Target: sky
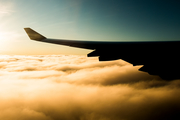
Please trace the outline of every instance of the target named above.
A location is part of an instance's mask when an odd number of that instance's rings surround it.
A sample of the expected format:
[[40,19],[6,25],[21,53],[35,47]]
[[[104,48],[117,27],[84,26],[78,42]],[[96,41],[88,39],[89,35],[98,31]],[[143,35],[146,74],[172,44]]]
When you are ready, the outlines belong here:
[[[157,120],[168,120],[179,119],[180,103],[180,79],[170,80],[164,80],[158,76],[137,70],[144,65],[135,66],[121,59],[117,60],[100,62],[97,57],[89,57],[85,56],[92,51],[83,49],[45,43],[30,40],[23,28],[30,27],[48,38],[77,40],[108,41],[173,41],[180,40],[180,19],[179,15],[180,11],[179,2],[170,0],[0,0],[0,120]],[[167,62],[168,65],[173,64]]]
[[34,41],[30,40],[22,28],[30,27],[40,33],[49,38],[80,40],[105,41],[165,41],[180,40],[180,33],[179,35],[180,27],[180,18],[179,16],[180,10],[178,1],[162,0],[110,0],[43,0],[0,0],[0,54],[7,55],[36,55],[59,54],[64,54],[68,55],[72,54],[79,55],[85,55],[91,51],[87,50],[49,44],[45,43],[41,43]]

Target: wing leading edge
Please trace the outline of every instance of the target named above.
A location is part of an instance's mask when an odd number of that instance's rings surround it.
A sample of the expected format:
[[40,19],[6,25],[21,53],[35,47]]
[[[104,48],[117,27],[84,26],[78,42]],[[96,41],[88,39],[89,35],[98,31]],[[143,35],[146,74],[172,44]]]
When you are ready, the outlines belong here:
[[170,41],[148,42],[116,42],[86,41],[69,40],[57,39],[53,39],[47,38],[44,36],[35,31],[30,28],[24,28],[30,39],[42,42],[52,43],[57,44],[81,48],[95,50],[87,55],[88,57],[92,57],[99,56],[99,61],[106,61],[113,60],[122,59],[134,65],[145,65],[138,70],[142,71],[147,72],[152,75],[158,75],[162,78],[167,80],[180,79],[180,73],[178,69],[180,68],[180,62],[179,51],[180,41]]
[[[24,28],[24,29],[28,35],[31,40],[33,40],[43,42],[58,44],[63,45],[74,47],[82,48],[87,49],[89,49],[93,50],[100,46],[101,46],[102,42],[90,41],[72,40],[56,39],[47,38],[35,31],[30,28]],[[103,44],[108,44],[112,42],[106,42]]]

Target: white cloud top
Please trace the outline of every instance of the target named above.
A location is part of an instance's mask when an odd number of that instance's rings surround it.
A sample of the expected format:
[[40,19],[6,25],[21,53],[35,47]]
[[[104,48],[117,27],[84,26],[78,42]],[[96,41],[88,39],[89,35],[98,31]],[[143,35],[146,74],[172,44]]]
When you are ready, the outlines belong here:
[[169,119],[175,117],[179,117],[178,112],[180,109],[180,86],[180,80],[168,81],[161,80],[158,76],[152,76],[137,70],[141,66],[134,67],[130,64],[121,60],[105,62],[100,62],[95,58],[88,58],[81,56],[49,55],[51,56],[0,56],[0,119],[5,120],[80,120],[136,120]]

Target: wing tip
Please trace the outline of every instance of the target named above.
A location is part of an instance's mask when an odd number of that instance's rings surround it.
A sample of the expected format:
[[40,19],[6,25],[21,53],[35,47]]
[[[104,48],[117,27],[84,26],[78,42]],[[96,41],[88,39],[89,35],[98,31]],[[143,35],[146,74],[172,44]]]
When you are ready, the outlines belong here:
[[24,29],[31,40],[35,40],[40,41],[46,39],[46,37],[45,37],[32,29],[29,27],[28,27],[24,28]]

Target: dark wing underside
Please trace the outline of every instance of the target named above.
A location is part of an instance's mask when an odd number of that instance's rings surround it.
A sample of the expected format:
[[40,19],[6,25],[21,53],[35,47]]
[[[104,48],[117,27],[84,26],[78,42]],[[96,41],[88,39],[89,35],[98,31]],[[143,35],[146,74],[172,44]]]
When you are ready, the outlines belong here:
[[158,75],[162,78],[168,80],[176,79],[180,79],[180,75],[179,71],[180,65],[179,60],[180,62],[179,51],[180,41],[173,41],[153,42],[104,42],[86,41],[82,41],[55,39],[49,39],[45,37],[33,30],[29,28],[25,28],[25,32],[26,31],[30,38],[30,39],[38,41],[51,43],[76,47],[95,50],[87,55],[88,57],[92,57],[99,56],[99,61],[106,61],[113,60],[122,59],[134,65],[144,65],[143,67],[138,70],[142,71],[147,72],[152,75]]

